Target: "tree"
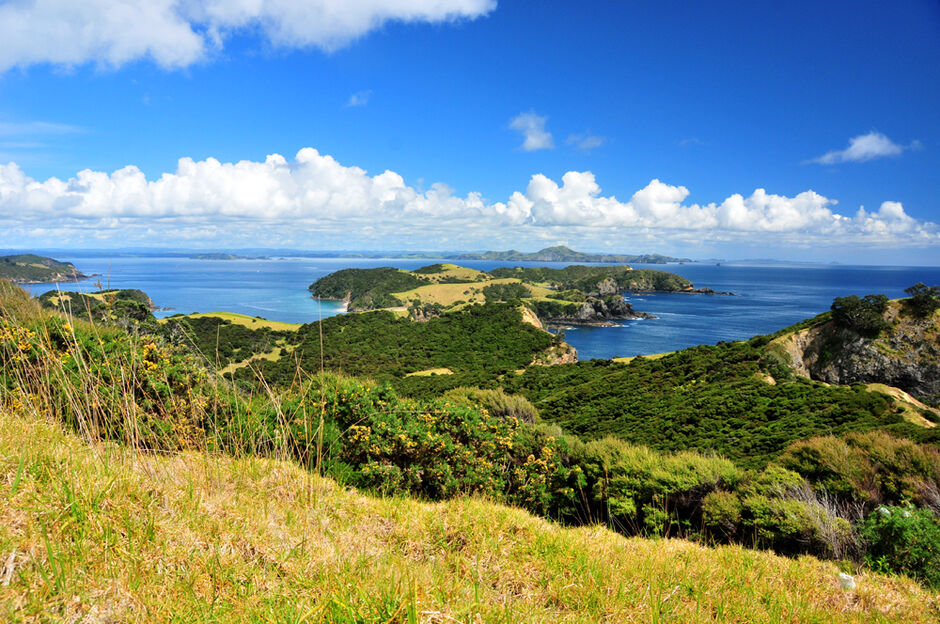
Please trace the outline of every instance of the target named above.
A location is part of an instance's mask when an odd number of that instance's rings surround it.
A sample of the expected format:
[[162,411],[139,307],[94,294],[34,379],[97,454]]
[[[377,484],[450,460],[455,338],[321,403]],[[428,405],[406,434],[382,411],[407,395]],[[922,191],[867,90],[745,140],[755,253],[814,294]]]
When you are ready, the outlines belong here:
[[923,283],[920,282],[904,290],[911,297],[903,303],[914,315],[922,317],[931,316],[940,306],[940,286],[935,285],[930,288]]
[[831,307],[833,320],[838,326],[847,328],[865,336],[874,337],[889,326],[882,316],[887,309],[889,300],[884,294],[871,294],[861,298],[855,295],[835,298]]

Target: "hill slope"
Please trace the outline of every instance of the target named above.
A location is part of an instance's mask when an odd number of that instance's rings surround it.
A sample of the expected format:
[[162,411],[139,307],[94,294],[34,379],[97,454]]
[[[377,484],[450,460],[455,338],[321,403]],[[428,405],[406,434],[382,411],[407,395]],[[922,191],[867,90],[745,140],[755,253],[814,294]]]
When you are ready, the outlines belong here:
[[406,499],[366,497],[309,474],[291,463],[265,459],[233,459],[201,454],[150,456],[107,445],[90,446],[45,421],[0,413],[0,617],[7,621],[234,622],[307,621],[352,622],[625,622],[632,621],[731,622],[932,622],[939,616],[938,596],[905,579],[859,574],[855,591],[839,590],[836,566],[807,557],[794,560],[736,547],[707,548],[678,540],[626,539],[602,528],[564,529],[523,512],[472,498],[429,505]]
[[77,281],[88,277],[79,272],[74,265],[57,261],[51,258],[30,254],[0,256],[0,279],[7,279],[15,283],[37,283]]

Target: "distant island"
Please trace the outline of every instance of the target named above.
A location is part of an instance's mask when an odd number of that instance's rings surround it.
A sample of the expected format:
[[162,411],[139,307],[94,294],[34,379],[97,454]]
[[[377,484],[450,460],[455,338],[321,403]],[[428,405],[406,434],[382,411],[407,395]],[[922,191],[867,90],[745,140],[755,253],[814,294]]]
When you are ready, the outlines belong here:
[[488,251],[484,253],[468,253],[455,256],[455,260],[476,260],[534,262],[579,262],[602,263],[615,263],[664,264],[668,263],[693,262],[687,258],[678,258],[657,254],[628,255],[606,254],[594,254],[575,251],[565,246],[554,246],[530,253],[520,252],[515,250],[503,251]]
[[203,260],[218,260],[222,261],[227,260],[269,260],[270,258],[266,256],[246,256],[235,254],[220,252],[212,252],[208,253],[202,253],[189,256],[190,259]]
[[0,256],[0,278],[9,280],[15,283],[35,283],[72,282],[81,280],[90,277],[78,271],[73,264],[58,261],[52,258],[31,254],[20,254],[14,255]]

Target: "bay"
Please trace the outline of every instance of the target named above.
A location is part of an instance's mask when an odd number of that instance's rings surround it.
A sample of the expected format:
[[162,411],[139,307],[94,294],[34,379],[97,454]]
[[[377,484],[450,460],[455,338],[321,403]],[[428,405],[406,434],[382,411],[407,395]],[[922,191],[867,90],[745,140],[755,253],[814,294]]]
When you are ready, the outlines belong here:
[[[565,339],[577,349],[581,360],[666,352],[696,345],[743,339],[774,331],[829,309],[834,297],[883,293],[892,298],[904,296],[904,289],[915,283],[940,284],[940,267],[885,267],[881,266],[709,264],[695,263],[679,265],[632,265],[678,273],[700,287],[735,292],[735,296],[683,294],[627,295],[636,310],[654,314],[658,318],[627,321],[615,328],[574,327],[566,330]],[[92,291],[98,288],[138,288],[147,293],[162,310],[155,312],[160,318],[177,313],[228,311],[292,323],[307,323],[343,312],[340,302],[313,300],[306,288],[315,280],[341,268],[367,268],[385,266],[413,269],[432,264],[433,260],[333,258],[279,258],[267,260],[212,260],[164,257],[81,256],[59,255],[57,259],[74,263],[81,272],[101,274],[78,284],[61,284],[59,289]],[[460,261],[462,265],[485,271],[502,266],[537,266],[564,267],[566,263],[531,263],[480,261]],[[57,287],[53,284],[32,284],[26,288],[36,295]]]

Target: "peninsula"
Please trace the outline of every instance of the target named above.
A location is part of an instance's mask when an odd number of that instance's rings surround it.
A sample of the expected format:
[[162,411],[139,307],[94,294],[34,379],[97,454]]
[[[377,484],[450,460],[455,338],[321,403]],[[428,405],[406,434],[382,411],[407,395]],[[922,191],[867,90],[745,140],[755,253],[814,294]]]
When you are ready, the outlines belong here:
[[343,269],[319,279],[309,287],[314,297],[345,301],[350,312],[390,309],[420,321],[478,304],[500,302],[516,303],[534,313],[541,323],[551,326],[568,325],[611,326],[621,320],[651,318],[650,314],[635,311],[620,293],[627,291],[695,292],[692,283],[676,274],[648,269],[634,269],[626,265],[602,267],[572,265],[561,269],[538,267],[500,268],[485,272],[452,264],[435,264],[412,271],[386,267],[370,269]]
[[7,279],[15,283],[37,283],[70,282],[86,279],[88,276],[78,271],[73,264],[58,261],[52,258],[31,254],[20,254],[14,255],[0,256],[0,278]]

